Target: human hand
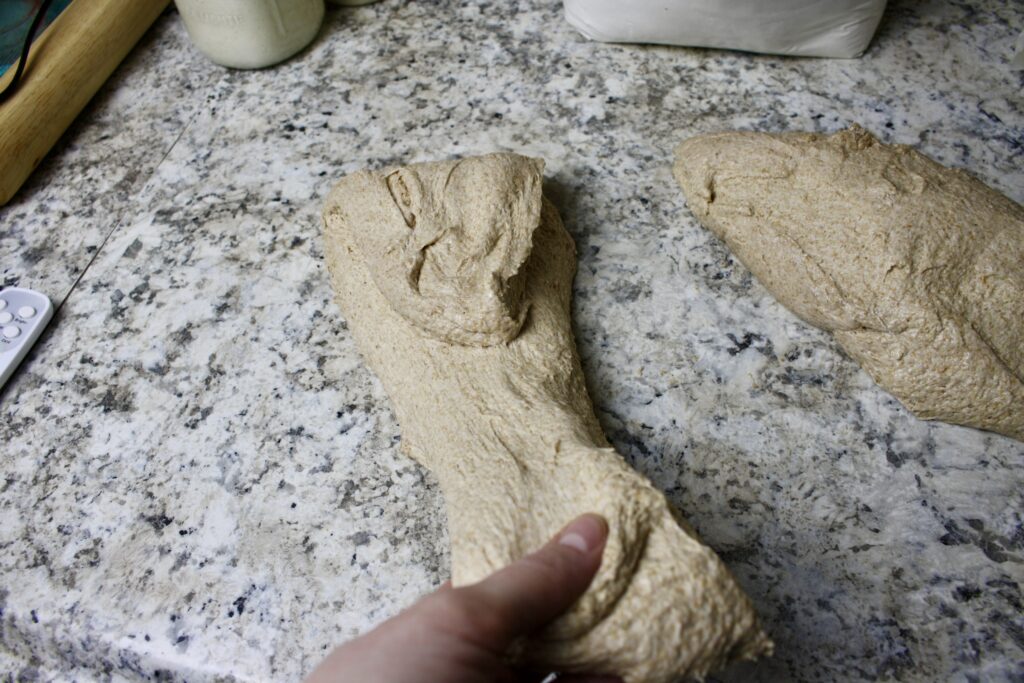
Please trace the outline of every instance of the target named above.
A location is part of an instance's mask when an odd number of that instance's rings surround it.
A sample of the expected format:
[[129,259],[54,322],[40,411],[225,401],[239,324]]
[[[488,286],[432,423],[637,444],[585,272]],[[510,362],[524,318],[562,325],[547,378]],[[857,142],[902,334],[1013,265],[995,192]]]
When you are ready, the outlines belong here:
[[[453,589],[449,583],[366,634],[335,649],[307,679],[305,683],[538,683],[545,678],[545,673],[517,671],[509,666],[504,655],[517,638],[536,632],[568,609],[586,590],[599,567],[608,532],[607,523],[598,515],[588,514],[575,519],[541,549],[473,585]],[[578,683],[617,683],[618,677],[576,675],[557,678]]]

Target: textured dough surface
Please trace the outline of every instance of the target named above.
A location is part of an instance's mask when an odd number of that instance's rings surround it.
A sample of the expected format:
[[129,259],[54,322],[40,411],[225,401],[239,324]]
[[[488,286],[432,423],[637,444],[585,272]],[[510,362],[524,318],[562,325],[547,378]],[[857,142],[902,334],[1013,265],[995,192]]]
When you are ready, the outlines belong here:
[[699,136],[683,142],[676,150],[675,174],[693,211],[784,305],[808,322],[833,333],[841,346],[880,384],[920,418],[941,420],[992,431],[1024,440],[1024,208],[962,171],[946,168],[909,147],[883,144],[858,125],[830,136],[801,133],[772,134],[737,132]]
[[575,269],[575,248],[553,205],[542,197],[542,161],[508,153],[454,161],[420,164],[383,172],[360,172],[342,179],[332,191],[325,209],[325,252],[337,299],[363,355],[388,392],[402,427],[403,450],[434,472],[445,495],[451,541],[452,580],[456,586],[474,582],[535,549],[578,514],[591,510],[607,517],[611,532],[601,568],[591,587],[570,612],[521,647],[521,659],[544,670],[617,672],[629,683],[662,683],[686,676],[700,677],[728,662],[770,653],[771,647],[748,600],[714,552],[701,543],[660,492],[610,448],[595,417],[585,386],[570,324],[571,285]]

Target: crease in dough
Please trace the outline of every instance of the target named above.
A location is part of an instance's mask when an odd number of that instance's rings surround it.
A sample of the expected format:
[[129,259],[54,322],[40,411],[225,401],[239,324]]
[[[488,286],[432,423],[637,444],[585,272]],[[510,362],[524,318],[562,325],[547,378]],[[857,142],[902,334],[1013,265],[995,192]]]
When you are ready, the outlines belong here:
[[604,515],[611,529],[602,565],[589,590],[568,613],[521,646],[518,657],[538,669],[616,673],[630,683],[667,683],[682,677],[699,678],[733,660],[770,654],[772,645],[762,631],[751,604],[720,559],[702,542],[662,495],[610,447],[596,419],[585,386],[570,323],[570,303],[576,250],[553,205],[542,196],[543,161],[512,154],[495,154],[456,161],[417,164],[381,172],[363,171],[346,177],[334,187],[324,211],[326,257],[337,299],[365,360],[383,382],[401,424],[403,450],[434,472],[445,495],[451,542],[452,582],[457,586],[474,582],[537,548],[568,521],[587,510]]
[[966,173],[944,167],[907,146],[884,144],[857,125],[835,134],[733,132],[692,137],[677,147],[674,173],[695,216],[724,242],[782,304],[811,324],[833,333],[839,344],[880,384],[920,418],[941,420],[992,431],[1024,441],[1024,208]]

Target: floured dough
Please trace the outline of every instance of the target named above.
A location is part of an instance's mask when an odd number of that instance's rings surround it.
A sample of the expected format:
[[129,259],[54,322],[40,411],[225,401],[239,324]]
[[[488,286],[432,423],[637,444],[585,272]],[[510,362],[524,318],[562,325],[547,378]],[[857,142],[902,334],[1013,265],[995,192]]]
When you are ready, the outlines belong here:
[[575,268],[574,246],[555,209],[541,194],[543,162],[508,153],[454,161],[419,164],[380,173],[364,171],[344,178],[331,193],[324,213],[327,260],[338,300],[367,363],[384,382],[402,427],[404,450],[435,473],[445,494],[450,528],[453,584],[472,583],[539,547],[563,525],[585,511],[606,516],[611,530],[601,569],[591,587],[570,612],[522,647],[523,659],[540,669],[617,673],[630,683],[664,683],[684,675],[699,676],[734,659],[753,658],[772,649],[746,597],[716,555],[700,542],[663,496],[608,446],[587,395],[570,325],[571,284]]
[[962,171],[948,169],[906,146],[883,144],[856,125],[835,135],[735,133],[707,135],[689,139],[678,147],[674,172],[696,217],[719,237],[779,300],[806,321],[831,332],[846,351],[917,416],[986,429],[1024,440],[1024,208]]

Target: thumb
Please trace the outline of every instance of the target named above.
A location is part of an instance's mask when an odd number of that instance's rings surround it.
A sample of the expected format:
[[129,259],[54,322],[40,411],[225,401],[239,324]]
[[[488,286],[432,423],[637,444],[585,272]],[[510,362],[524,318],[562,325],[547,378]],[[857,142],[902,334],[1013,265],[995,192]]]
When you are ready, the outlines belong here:
[[566,611],[586,590],[601,564],[601,558],[608,535],[608,523],[597,514],[585,514],[571,522],[541,549],[500,570],[481,582],[453,591],[479,614],[492,617],[477,622],[481,632],[475,634],[477,642],[498,651],[506,649],[516,637],[536,631]]

